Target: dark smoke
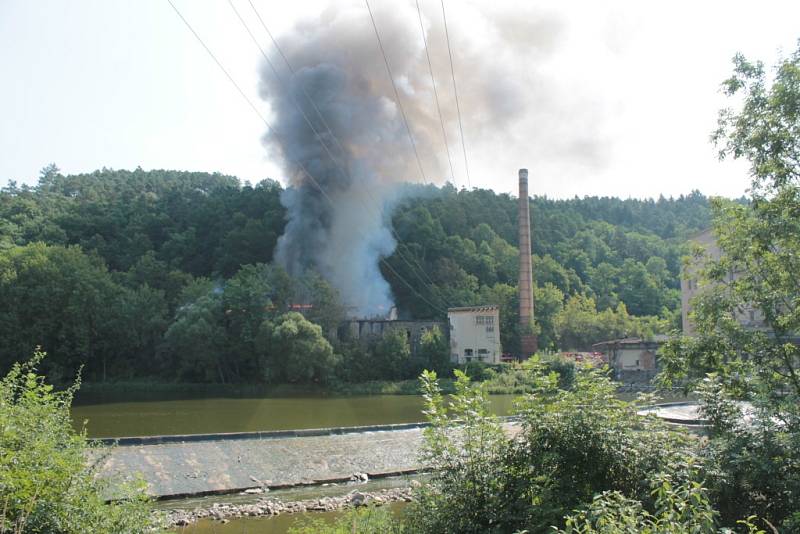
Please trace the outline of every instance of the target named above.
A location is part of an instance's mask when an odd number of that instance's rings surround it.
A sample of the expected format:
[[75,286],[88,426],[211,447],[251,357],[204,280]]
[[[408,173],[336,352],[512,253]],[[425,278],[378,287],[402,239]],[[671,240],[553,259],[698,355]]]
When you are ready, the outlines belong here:
[[[393,304],[391,292],[379,269],[379,259],[392,253],[396,245],[389,229],[391,204],[400,182],[422,180],[364,3],[345,7],[332,7],[313,20],[304,22],[278,41],[297,74],[291,78],[277,53],[272,61],[290,87],[289,95],[266,65],[262,69],[260,92],[275,114],[272,123],[277,133],[265,136],[266,147],[283,161],[290,183],[282,199],[288,210],[288,225],[278,244],[276,258],[291,273],[298,274],[312,267],[333,284],[356,315],[367,316],[386,313]],[[530,79],[511,70],[520,52],[547,55],[558,39],[560,24],[543,14],[478,13],[462,21],[494,50],[467,45],[454,49],[459,67],[457,72],[463,118],[472,142],[480,142],[480,136],[502,131],[523,114]],[[445,152],[415,5],[373,1],[373,11],[428,180],[436,182],[452,178]],[[454,164],[462,161],[455,104],[439,3],[423,3],[425,25]],[[335,159],[329,157],[317,136],[298,110],[299,105],[320,134],[329,126],[336,140],[325,132],[322,137]],[[464,43],[469,36],[456,16],[449,20],[451,35]],[[301,169],[301,163],[325,191],[327,198]],[[303,92],[304,88],[324,118],[324,124]],[[450,1],[448,15],[459,10],[462,4]],[[456,168],[458,183],[463,184],[463,169]],[[520,16],[532,21],[527,29]]]

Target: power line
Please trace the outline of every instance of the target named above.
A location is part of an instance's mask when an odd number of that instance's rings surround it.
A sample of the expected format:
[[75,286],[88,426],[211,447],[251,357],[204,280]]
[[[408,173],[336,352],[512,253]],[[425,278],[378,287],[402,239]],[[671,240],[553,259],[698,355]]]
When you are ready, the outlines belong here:
[[447,156],[452,178],[455,186],[455,176],[445,128],[438,95],[435,79],[433,74],[431,58],[430,57],[427,41],[419,4],[419,0],[416,0],[416,4],[425,51],[434,94],[437,111],[441,127],[444,142],[446,149]]
[[454,94],[456,103],[459,127],[461,138],[462,148],[464,156],[466,176],[467,176],[468,187],[471,188],[470,177],[463,128],[459,102],[452,55],[447,24],[444,0],[440,0],[441,2],[444,25],[446,39],[450,63],[452,82],[453,80]]
[[[396,86],[380,35],[368,0],[365,0],[369,15],[384,62],[395,96],[397,104],[404,122],[408,137],[413,149],[414,154],[417,161],[422,178],[427,184],[427,179],[425,175],[419,154],[410,127],[409,123]],[[420,269],[430,281],[424,270],[420,266]],[[430,285],[434,286],[432,280]]]
[[383,45],[379,35],[376,23],[368,0],[365,1],[375,34],[384,62],[396,99],[398,107],[401,113],[409,139],[411,143],[423,180],[427,183],[427,179],[425,175],[416,145],[399,95]]
[[[259,118],[274,135],[278,136],[278,134],[266,119],[258,110],[234,79],[201,38],[171,0],[167,1],[179,17],[216,64]],[[435,310],[446,315],[446,311],[434,304],[414,289],[414,287],[406,280],[383,258],[378,259],[384,265],[418,297],[430,306]],[[308,171],[304,164],[300,161],[293,162],[298,166],[305,176],[309,178],[320,192],[332,206],[334,204],[332,200],[319,183]]]
[[[270,67],[274,75],[283,89],[288,95],[334,164],[338,166],[341,172],[353,181],[352,176],[344,165],[333,155],[323,139],[303,109],[294,98],[266,53],[259,43],[234,5],[232,0],[227,0],[230,6]],[[397,254],[406,264],[414,275],[422,282],[423,286],[430,285],[432,294],[436,286],[413,255],[410,255],[416,266],[412,266],[403,251],[401,246],[403,242],[390,223],[389,230],[398,243]],[[253,4],[251,0],[248,0],[252,9],[284,61],[291,75],[295,76],[295,71],[261,16]],[[316,105],[313,98],[307,93],[303,84],[298,83],[307,100],[313,107],[330,137],[338,146],[343,153],[344,149],[336,136],[325,121],[324,116]],[[377,200],[373,197],[365,180],[361,179],[365,186],[365,191],[370,197],[374,204],[378,204]],[[437,297],[446,307],[451,305],[440,293]],[[419,273],[423,273],[425,281]],[[362,201],[366,208],[370,208]]]
[[[313,124],[308,116],[303,109],[297,102],[292,93],[286,85],[272,62],[256,38],[231,0],[227,0],[229,5],[233,11],[270,68],[280,85],[317,138],[323,148],[334,163],[338,165],[338,160],[332,153]],[[328,127],[328,132],[335,140],[335,137]],[[313,104],[313,100],[306,94],[309,101]],[[321,113],[317,110],[318,115],[321,117]],[[342,168],[342,172],[347,172]]]
[[172,0],[167,0],[168,2],[179,17],[216,64],[247,103],[250,107],[258,116],[265,125],[272,131],[272,128],[268,122],[228,72],[217,58],[199,36],[173,3]]
[[[247,0],[250,6],[265,31],[270,38],[273,44],[286,65],[292,77],[295,77],[295,71],[275,38],[264,21],[257,9],[251,0]],[[299,86],[303,94],[306,98],[308,102],[313,108],[317,116],[327,132],[333,139],[336,143],[338,149],[344,152],[344,149],[336,137],[333,133],[324,116],[319,109],[314,100],[307,92],[304,85],[300,82]],[[273,71],[280,81],[276,70],[273,66]],[[273,64],[267,59],[268,63]],[[260,44],[258,49],[261,49]],[[264,54],[262,49],[262,56]]]

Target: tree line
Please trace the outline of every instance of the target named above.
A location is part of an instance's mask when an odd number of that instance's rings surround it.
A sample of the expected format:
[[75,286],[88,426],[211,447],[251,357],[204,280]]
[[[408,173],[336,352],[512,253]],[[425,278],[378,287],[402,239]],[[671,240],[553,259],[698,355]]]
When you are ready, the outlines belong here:
[[[292,278],[272,263],[273,252],[285,223],[281,184],[268,179],[253,185],[223,174],[104,169],[88,174],[64,175],[53,164],[42,170],[36,187],[10,183],[0,191],[0,364],[4,369],[39,346],[50,354],[46,364],[53,379],[67,379],[82,364],[88,380],[147,378],[193,382],[320,382],[334,378],[353,381],[413,377],[431,360],[443,371],[447,350],[441,331],[415,362],[396,356],[412,353],[397,337],[394,348],[375,342],[368,346],[337,340],[336,329],[345,315],[336,291],[315,272]],[[709,225],[709,201],[698,192],[677,198],[646,200],[589,197],[560,200],[538,197],[531,199],[537,325],[542,348],[587,349],[595,342],[622,336],[659,334],[679,325],[679,271],[687,237]],[[506,353],[518,349],[516,277],[518,260],[515,197],[482,189],[458,190],[448,183],[441,187],[406,185],[392,221],[400,242],[384,273],[403,316],[444,320],[444,308],[489,303],[501,305],[501,340]],[[314,304],[300,316],[290,315],[296,302]]]

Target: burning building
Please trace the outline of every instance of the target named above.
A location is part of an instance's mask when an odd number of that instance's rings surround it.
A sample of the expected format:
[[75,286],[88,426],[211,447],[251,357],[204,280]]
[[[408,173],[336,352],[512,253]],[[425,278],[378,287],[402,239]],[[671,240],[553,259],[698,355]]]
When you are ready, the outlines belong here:
[[438,328],[446,333],[444,322],[429,320],[398,320],[395,315],[393,318],[361,318],[349,319],[342,324],[337,333],[337,337],[341,340],[357,340],[365,342],[379,338],[391,331],[398,330],[405,332],[412,354],[416,354],[423,334],[434,328]]

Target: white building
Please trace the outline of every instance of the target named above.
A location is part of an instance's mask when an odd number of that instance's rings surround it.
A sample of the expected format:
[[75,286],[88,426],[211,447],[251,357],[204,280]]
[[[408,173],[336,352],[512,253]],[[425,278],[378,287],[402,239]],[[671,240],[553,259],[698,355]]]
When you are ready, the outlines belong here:
[[448,308],[448,319],[450,331],[450,343],[451,361],[458,364],[474,361],[496,364],[500,363],[502,351],[500,337],[499,307],[495,305],[453,308]]

